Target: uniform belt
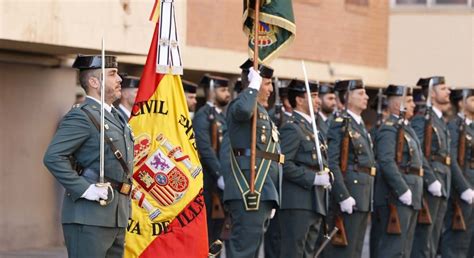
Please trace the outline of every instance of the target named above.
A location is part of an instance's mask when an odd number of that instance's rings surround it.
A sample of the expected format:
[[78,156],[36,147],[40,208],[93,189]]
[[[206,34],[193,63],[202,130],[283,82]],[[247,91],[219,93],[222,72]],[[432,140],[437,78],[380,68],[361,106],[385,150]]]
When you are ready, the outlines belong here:
[[110,183],[113,189],[117,190],[120,193],[127,196],[130,194],[132,187],[132,185],[128,183],[120,182],[119,182],[107,177],[104,177],[105,181]]
[[400,170],[406,174],[410,174],[415,175],[422,177],[424,174],[423,168],[409,167],[399,167]]
[[[257,150],[256,151],[256,157],[259,158],[270,160],[283,164],[284,162],[285,156],[281,154],[273,153]],[[242,148],[240,149],[236,148],[238,149],[233,149],[233,152],[235,156],[249,156],[250,158],[250,149],[244,149]]]
[[368,167],[356,165],[349,165],[348,168],[348,170],[352,170],[352,171],[365,173],[371,176],[375,176],[376,174],[376,167]]
[[448,166],[451,164],[451,160],[449,156],[433,155],[432,155],[431,159],[432,161],[436,161],[444,164]]

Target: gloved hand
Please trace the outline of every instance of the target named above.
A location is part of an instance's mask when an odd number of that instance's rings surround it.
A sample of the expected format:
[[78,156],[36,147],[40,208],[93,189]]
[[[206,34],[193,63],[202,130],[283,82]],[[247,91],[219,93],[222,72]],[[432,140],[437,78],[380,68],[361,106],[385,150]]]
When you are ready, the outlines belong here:
[[464,201],[469,204],[472,204],[473,202],[474,195],[474,191],[472,189],[468,189],[466,190],[461,194],[460,198]]
[[106,187],[98,187],[94,184],[91,184],[81,197],[91,201],[99,201],[100,199],[105,200],[109,199],[108,198],[108,188]]
[[354,198],[352,197],[348,197],[348,198],[339,203],[341,211],[346,213],[351,214],[353,213],[353,208],[356,204],[356,202]]
[[262,81],[262,78],[257,70],[256,72],[252,66],[249,70],[248,78],[249,82],[249,87],[254,89],[258,91],[260,89]]
[[410,189],[407,190],[407,191],[400,196],[399,195],[399,200],[404,204],[408,206],[412,205],[412,193]]
[[441,183],[437,180],[436,181],[432,183],[428,186],[428,190],[432,195],[437,197],[441,197],[442,195],[441,187],[442,187]]
[[276,211],[276,209],[273,209],[271,210],[270,219],[273,219],[275,215]]
[[218,188],[222,190],[222,192],[225,188],[225,184],[223,176],[219,176],[218,181],[217,179],[217,184]]
[[330,178],[328,174],[329,173],[319,173],[321,174],[316,174],[314,180],[313,185],[320,186],[330,186]]

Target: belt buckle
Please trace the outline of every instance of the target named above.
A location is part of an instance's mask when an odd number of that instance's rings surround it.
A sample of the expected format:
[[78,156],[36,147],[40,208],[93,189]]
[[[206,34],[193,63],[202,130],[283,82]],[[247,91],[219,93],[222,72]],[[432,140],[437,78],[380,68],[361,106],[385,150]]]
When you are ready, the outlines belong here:
[[447,156],[445,160],[445,164],[449,166],[451,164],[451,160],[449,156]]
[[419,176],[422,177],[424,176],[424,172],[423,168],[420,168],[419,171]]
[[117,159],[121,159],[123,157],[120,151],[118,150],[117,149],[114,153],[114,154]]
[[370,170],[370,174],[371,176],[375,176],[376,174],[376,167],[371,167]]
[[279,160],[277,161],[281,164],[284,164],[285,160],[285,155],[281,154],[279,154]]
[[122,183],[122,185],[120,189],[120,193],[127,195],[129,194],[131,189],[131,185],[126,183]]

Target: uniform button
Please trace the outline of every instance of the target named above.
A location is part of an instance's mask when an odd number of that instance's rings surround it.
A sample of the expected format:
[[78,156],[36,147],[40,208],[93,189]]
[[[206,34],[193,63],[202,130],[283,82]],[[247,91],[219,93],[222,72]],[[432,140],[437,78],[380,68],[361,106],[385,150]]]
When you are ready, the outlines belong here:
[[354,180],[354,184],[357,184],[358,182],[358,180]]
[[68,193],[67,192],[67,196],[70,196],[72,194]]
[[251,94],[253,94],[253,91],[251,90],[248,92]]
[[127,147],[127,150],[130,150],[130,147]]

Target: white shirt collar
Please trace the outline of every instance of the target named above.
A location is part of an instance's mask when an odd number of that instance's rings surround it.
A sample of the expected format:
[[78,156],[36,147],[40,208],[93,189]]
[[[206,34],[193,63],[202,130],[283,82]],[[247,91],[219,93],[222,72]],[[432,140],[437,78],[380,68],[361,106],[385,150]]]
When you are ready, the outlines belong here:
[[361,116],[356,114],[350,110],[348,108],[347,111],[357,123],[358,124],[360,125],[362,122],[362,118]]
[[119,107],[127,116],[127,118],[130,118],[131,115],[131,111],[127,109],[124,105],[120,104],[119,103]]
[[283,105],[282,108],[283,113],[287,115],[287,116],[291,116],[292,114],[292,113],[287,111]]
[[[109,112],[113,111],[112,110],[112,107],[106,103],[104,101],[104,109],[108,111]],[[95,98],[88,95],[88,96],[85,97],[95,101],[96,102],[100,105],[101,102]]]
[[472,120],[468,118],[465,119],[466,125],[468,125],[469,126],[472,122]]
[[308,121],[308,123],[312,124],[312,121],[311,116],[308,115],[302,112],[295,110],[293,111],[297,113],[300,115]]
[[215,107],[216,112],[219,114],[223,111],[219,108],[220,107],[215,106],[212,102],[208,101],[205,103],[211,107]]
[[434,106],[433,105],[432,109],[438,118],[442,118],[442,114],[443,115],[441,111],[437,108]]
[[320,117],[321,117],[324,122],[326,122],[328,118],[324,113],[320,112],[318,112]]

